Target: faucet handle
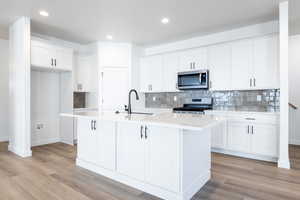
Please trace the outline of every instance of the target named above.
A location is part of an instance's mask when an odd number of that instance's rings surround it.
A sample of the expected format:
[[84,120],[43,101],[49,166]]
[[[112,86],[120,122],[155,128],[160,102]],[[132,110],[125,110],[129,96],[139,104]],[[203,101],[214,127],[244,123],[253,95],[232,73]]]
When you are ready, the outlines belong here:
[[124,106],[125,111],[128,111],[128,107],[129,106],[125,105]]

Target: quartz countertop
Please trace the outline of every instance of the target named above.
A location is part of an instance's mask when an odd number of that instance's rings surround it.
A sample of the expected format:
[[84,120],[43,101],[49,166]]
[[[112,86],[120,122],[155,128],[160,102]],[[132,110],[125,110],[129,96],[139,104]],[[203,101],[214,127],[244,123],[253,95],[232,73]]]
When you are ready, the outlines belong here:
[[129,115],[126,113],[121,113],[117,114],[113,112],[105,111],[95,112],[92,111],[88,112],[83,112],[69,113],[71,114],[66,113],[62,113],[61,116],[70,117],[80,118],[84,118],[98,120],[106,120],[118,122],[144,123],[148,125],[156,125],[175,128],[191,130],[201,130],[205,128],[208,128],[222,122],[225,118],[209,115],[189,114],[171,113],[173,112],[160,113],[151,115],[139,114],[133,114]]

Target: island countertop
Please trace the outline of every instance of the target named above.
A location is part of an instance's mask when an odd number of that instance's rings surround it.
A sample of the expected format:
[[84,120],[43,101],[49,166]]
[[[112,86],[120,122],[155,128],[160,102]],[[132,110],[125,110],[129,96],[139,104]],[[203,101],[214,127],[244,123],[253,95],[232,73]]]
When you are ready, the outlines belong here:
[[193,114],[185,114],[168,112],[164,113],[160,113],[151,115],[143,114],[133,114],[129,115],[126,113],[117,113],[106,111],[101,111],[97,112],[91,111],[86,112],[66,113],[61,113],[61,116],[68,117],[74,117],[79,119],[81,118],[85,118],[93,120],[106,120],[118,122],[123,122],[142,123],[152,125],[156,125],[169,127],[182,129],[195,130],[201,130],[205,128],[208,128],[222,122],[225,118],[209,115]]

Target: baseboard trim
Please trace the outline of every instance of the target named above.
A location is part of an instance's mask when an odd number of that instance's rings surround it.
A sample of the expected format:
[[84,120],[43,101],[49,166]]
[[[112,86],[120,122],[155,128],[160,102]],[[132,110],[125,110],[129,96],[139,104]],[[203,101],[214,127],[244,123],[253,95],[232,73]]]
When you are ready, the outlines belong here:
[[212,152],[224,154],[229,155],[240,157],[251,159],[259,160],[264,161],[273,162],[277,162],[278,160],[278,158],[276,157],[264,156],[252,154],[246,153],[237,152],[229,150],[227,150],[216,148],[212,148]]
[[[109,170],[97,165],[77,158],[76,163],[77,166],[81,167],[94,172],[111,179],[113,180],[132,187],[145,192],[166,200],[187,200],[191,198],[185,198],[183,194],[182,193],[178,193],[172,192],[145,182],[143,182],[119,173],[117,171]],[[196,189],[194,188],[201,186],[206,183],[208,174],[204,176],[200,179],[196,181],[194,185],[191,186],[189,191],[187,192],[187,196],[189,196],[194,193]],[[200,187],[196,190],[199,191]]]
[[60,142],[60,138],[46,138],[48,139],[34,140],[32,141],[31,146],[39,146],[48,144]]
[[207,171],[207,172],[198,177],[195,182],[194,182],[189,186],[187,190],[184,191],[183,198],[184,200],[188,200],[192,199],[192,198],[199,190],[199,188],[201,188],[210,180],[211,176],[211,172],[209,171]]
[[17,148],[14,146],[10,144],[9,143],[8,150],[17,155],[24,158],[29,157],[33,156],[32,155],[32,153],[31,149],[25,150],[24,150]]
[[278,163],[278,167],[281,168],[286,169],[290,169],[290,161],[288,160],[280,160],[279,158]]
[[297,139],[293,140],[295,139],[291,140],[290,140],[289,144],[294,145],[300,145],[300,140],[295,140]]
[[7,136],[1,136],[0,138],[0,142],[5,142],[9,141],[9,137]]

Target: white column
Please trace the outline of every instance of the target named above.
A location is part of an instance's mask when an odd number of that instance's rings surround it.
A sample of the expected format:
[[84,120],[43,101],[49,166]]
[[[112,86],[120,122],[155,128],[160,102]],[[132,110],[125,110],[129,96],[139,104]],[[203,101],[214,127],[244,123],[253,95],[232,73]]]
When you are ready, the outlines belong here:
[[31,156],[31,138],[30,105],[30,45],[31,39],[30,34],[30,19],[27,17],[21,17],[10,26],[9,31],[9,58],[9,97],[10,101],[9,110],[9,130],[9,150],[18,155],[22,157],[26,157]]
[[289,36],[289,6],[288,1],[286,1],[279,4],[279,23],[280,31],[279,29],[280,35],[280,126],[279,149],[279,154],[278,167],[290,169],[289,152],[289,141],[288,143],[289,135],[289,108],[288,104],[289,98],[288,64]]

